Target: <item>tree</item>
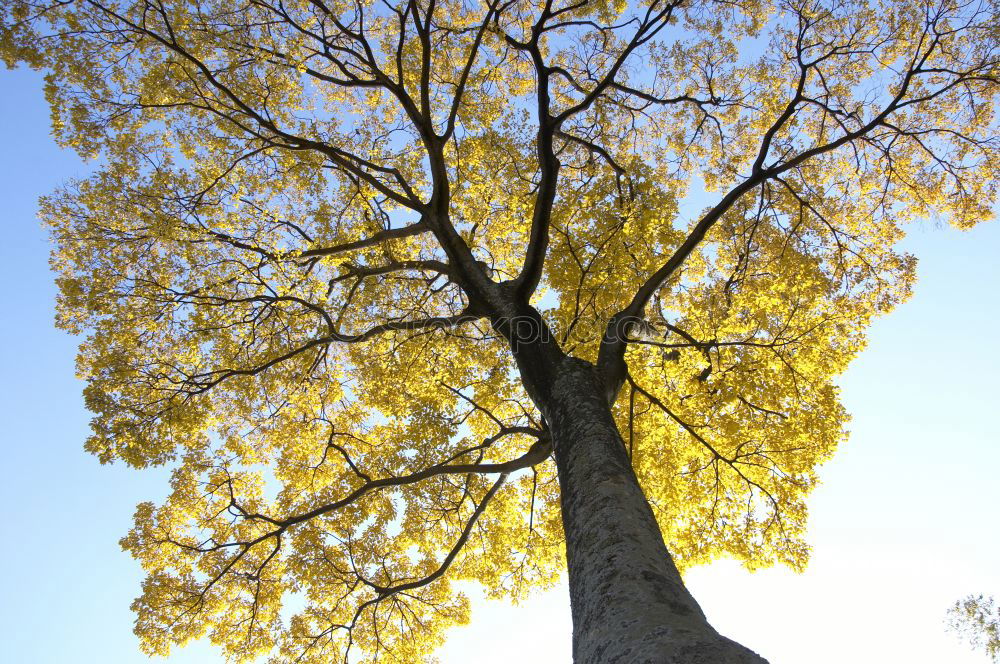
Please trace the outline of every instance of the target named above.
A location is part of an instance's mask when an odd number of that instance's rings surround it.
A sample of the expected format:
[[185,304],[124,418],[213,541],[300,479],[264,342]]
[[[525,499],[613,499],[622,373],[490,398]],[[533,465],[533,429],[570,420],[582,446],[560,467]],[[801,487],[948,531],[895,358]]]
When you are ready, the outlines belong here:
[[993,597],[980,595],[969,595],[956,602],[949,608],[947,625],[950,630],[964,637],[974,648],[983,650],[994,662],[1000,661],[1000,612]]
[[846,429],[833,379],[863,346],[865,326],[908,296],[915,259],[892,248],[907,220],[937,216],[963,229],[989,217],[997,189],[998,10],[994,2],[692,2],[347,0],[74,0],[10,0],[3,9],[0,49],[7,63],[45,68],[56,140],[100,161],[95,173],[42,200],[42,214],[55,240],[59,326],[87,336],[78,359],[94,429],[86,447],[104,462],[174,466],[171,494],[162,505],[140,504],[134,529],[121,542],[149,572],[134,606],[142,647],[153,654],[206,634],[235,660],[350,661],[361,655],[406,663],[428,656],[447,626],[467,621],[468,603],[450,581],[477,580],[494,596],[518,597],[568,570],[577,661],[760,662],[761,658],[716,633],[684,586],[678,570],[727,554],[750,566],[806,564],[805,498]]

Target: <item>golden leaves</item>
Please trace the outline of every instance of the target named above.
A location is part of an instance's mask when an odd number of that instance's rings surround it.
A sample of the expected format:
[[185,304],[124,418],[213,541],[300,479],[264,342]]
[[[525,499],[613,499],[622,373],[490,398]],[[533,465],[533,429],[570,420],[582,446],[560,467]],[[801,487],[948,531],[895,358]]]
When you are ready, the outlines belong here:
[[[521,384],[508,345],[472,301],[468,262],[491,290],[519,277],[533,229],[546,228],[549,244],[539,289],[530,294],[566,352],[593,361],[608,324],[708,218],[716,219],[675,271],[656,284],[627,345],[627,381],[613,408],[625,443],[672,551],[685,566],[728,554],[750,566],[806,564],[805,499],[846,430],[834,379],[862,348],[867,324],[909,296],[915,259],[892,249],[907,221],[936,214],[963,228],[989,216],[996,197],[996,27],[987,10],[945,1],[935,10],[903,2],[699,4],[662,17],[653,40],[635,38],[646,7],[622,2],[555,4],[317,2],[251,3],[77,3],[45,8],[17,0],[4,8],[0,50],[5,62],[51,68],[47,89],[57,141],[101,160],[97,173],[44,199],[41,212],[55,239],[59,326],[89,336],[80,349],[79,368],[94,421],[87,447],[105,462],[174,465],[171,493],[161,505],[142,504],[124,546],[150,574],[135,605],[143,648],[156,653],[206,634],[231,657],[327,662],[351,652],[408,662],[425,659],[448,626],[468,620],[468,603],[448,578],[480,582],[495,596],[518,597],[557,578],[564,563],[555,469],[534,458],[497,485],[498,468],[547,445],[543,420]],[[556,184],[551,209],[543,209],[542,181]]]

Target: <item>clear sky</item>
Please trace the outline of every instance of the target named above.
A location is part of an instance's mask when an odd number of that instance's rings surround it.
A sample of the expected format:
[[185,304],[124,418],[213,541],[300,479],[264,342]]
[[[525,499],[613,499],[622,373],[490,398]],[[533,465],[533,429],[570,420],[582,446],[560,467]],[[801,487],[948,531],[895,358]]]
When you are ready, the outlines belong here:
[[[1000,226],[994,222],[967,233],[928,225],[914,226],[905,246],[921,258],[915,298],[872,328],[870,347],[842,379],[844,401],[854,416],[851,439],[822,471],[823,483],[811,500],[810,539],[815,551],[807,572],[800,575],[779,568],[751,574],[726,561],[692,571],[686,579],[714,625],[723,633],[757,650],[775,664],[877,663],[984,664],[987,660],[944,631],[943,618],[949,603],[970,592],[1000,592],[1000,432],[998,400],[999,358],[994,338],[1000,328]],[[38,74],[0,71],[0,124],[4,135],[0,170],[3,240],[0,244],[0,341],[3,540],[0,553],[0,661],[13,663],[144,662],[131,631],[129,604],[138,591],[141,571],[116,542],[128,530],[135,503],[163,497],[166,473],[103,466],[82,450],[88,419],[74,374],[75,340],[52,328],[54,287],[47,266],[48,245],[35,217],[36,199],[86,168],[72,153],[59,151],[48,136],[48,116]],[[567,589],[561,585],[517,607],[477,601],[472,626],[455,630],[439,657],[447,664],[520,663],[569,664],[570,628]],[[167,662],[208,664],[222,660],[207,644],[196,644],[172,655]]]

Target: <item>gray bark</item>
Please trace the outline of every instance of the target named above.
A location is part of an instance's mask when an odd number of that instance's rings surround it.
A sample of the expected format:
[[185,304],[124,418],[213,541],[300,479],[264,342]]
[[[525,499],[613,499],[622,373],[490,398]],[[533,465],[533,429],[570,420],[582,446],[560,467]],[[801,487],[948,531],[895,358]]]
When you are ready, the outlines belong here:
[[563,356],[548,384],[541,404],[553,437],[561,494],[573,623],[573,651],[576,664],[767,664],[762,657],[715,632],[685,586],[666,548],[654,516],[633,471],[604,394],[605,389],[592,364]]

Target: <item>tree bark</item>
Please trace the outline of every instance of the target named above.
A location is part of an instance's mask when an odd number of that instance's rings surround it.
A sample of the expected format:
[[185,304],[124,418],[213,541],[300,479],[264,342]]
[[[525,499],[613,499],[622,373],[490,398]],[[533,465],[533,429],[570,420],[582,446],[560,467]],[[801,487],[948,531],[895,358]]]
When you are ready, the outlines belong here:
[[584,361],[563,356],[540,401],[552,434],[560,484],[573,624],[573,651],[576,664],[752,664],[766,664],[766,660],[715,631],[685,586],[666,548],[654,516],[633,471],[595,368]]

